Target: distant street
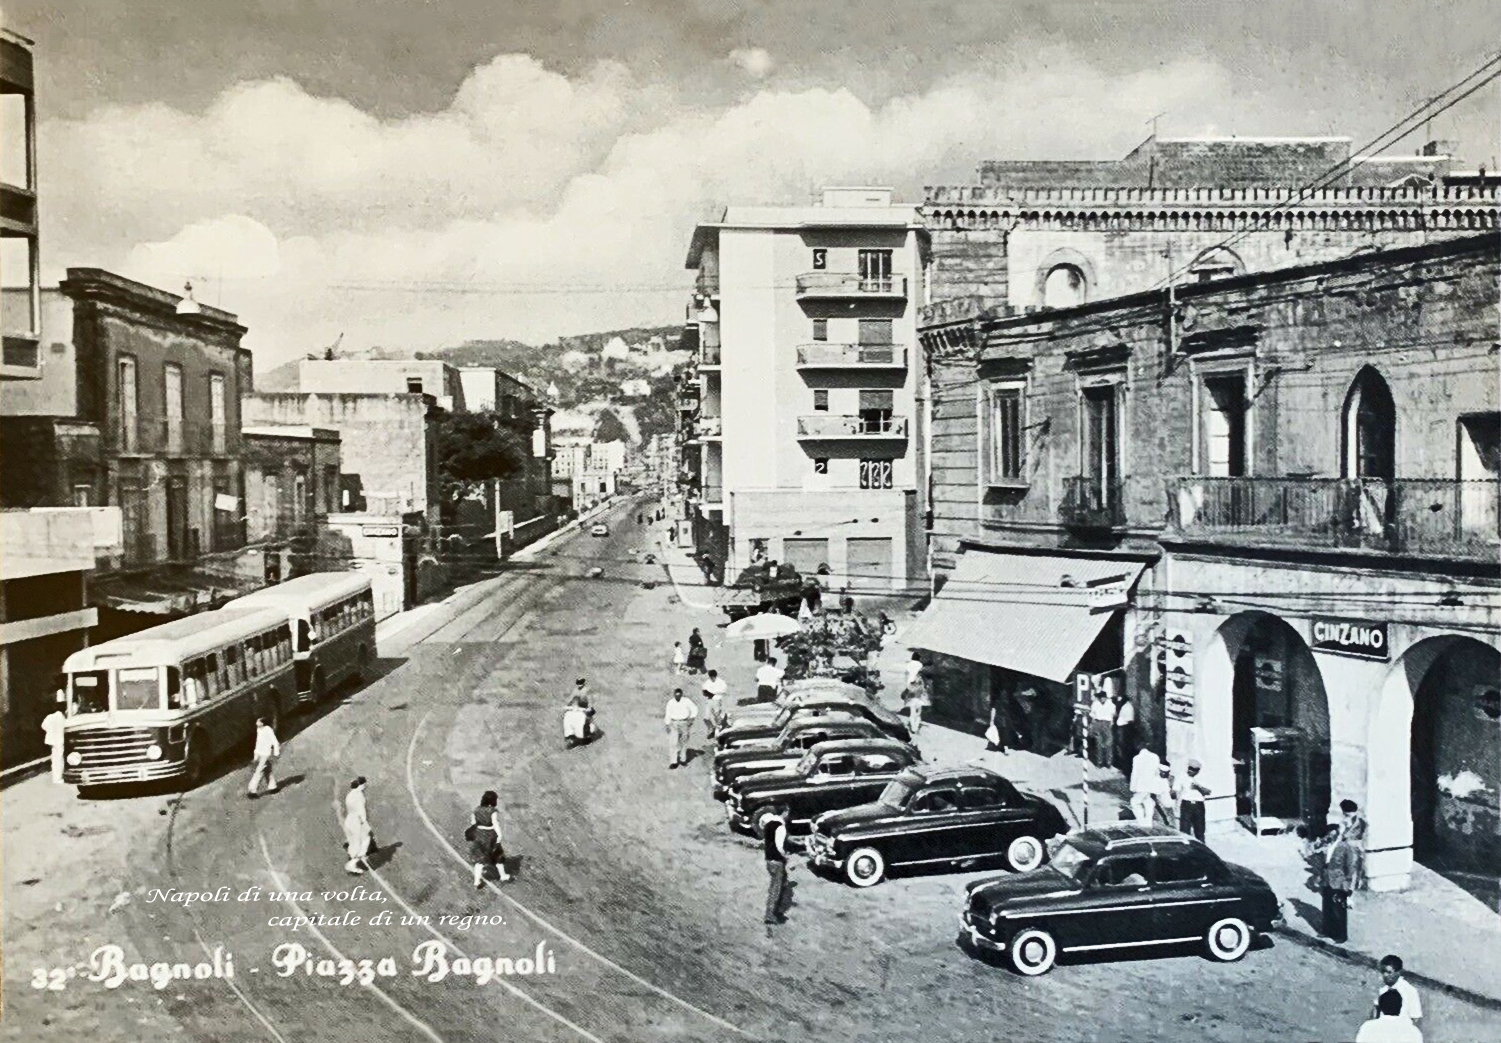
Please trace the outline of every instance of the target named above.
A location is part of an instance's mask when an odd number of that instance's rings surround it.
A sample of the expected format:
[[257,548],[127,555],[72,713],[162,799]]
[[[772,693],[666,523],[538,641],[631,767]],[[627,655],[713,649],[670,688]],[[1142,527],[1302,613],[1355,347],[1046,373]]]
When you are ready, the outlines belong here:
[[[383,647],[380,677],[284,737],[283,792],[255,802],[245,800],[243,763],[173,803],[171,793],[84,802],[38,778],[5,793],[5,1014],[0,1039],[20,1041],[444,1041],[825,1040],[906,1041],[1350,1039],[1368,1012],[1376,975],[1282,939],[1230,966],[1195,955],[1066,965],[1035,981],[966,956],[954,943],[962,875],[894,880],[866,892],[815,878],[798,863],[791,920],[769,939],[761,923],[765,876],[755,842],[729,834],[707,784],[707,756],[670,773],[661,716],[671,644],[697,625],[708,638],[711,665],[728,666],[734,697],[750,694],[750,647],[718,644],[722,617],[680,604],[661,566],[643,564],[656,539],[629,508],[613,511],[609,538],[574,534],[413,622]],[[217,946],[234,955],[234,978],[126,983],[113,992],[75,975],[60,992],[32,988],[34,968],[76,965],[103,943],[121,944],[127,961],[205,961]],[[480,792],[497,789],[516,881],[477,893],[471,885],[461,833]],[[557,971],[499,978],[483,986],[456,974],[434,983],[411,974],[413,949],[435,941],[454,957],[551,958]],[[370,816],[382,851],[374,875],[346,876],[335,807],[354,775],[367,775]],[[283,943],[298,942],[314,957],[394,958],[398,974],[361,985],[301,972],[279,977],[271,954]],[[1501,1016],[1434,994],[1424,996],[1430,1039],[1501,1038]],[[591,747],[564,751],[558,717],[575,675],[590,679],[604,736]],[[149,903],[151,889],[213,890],[313,893],[279,902]],[[366,918],[391,910],[392,926],[269,927],[267,918],[355,912]],[[385,904],[324,898],[320,892],[360,887],[385,892]],[[461,922],[468,916],[504,917],[503,924]],[[428,926],[399,920],[430,915]]]

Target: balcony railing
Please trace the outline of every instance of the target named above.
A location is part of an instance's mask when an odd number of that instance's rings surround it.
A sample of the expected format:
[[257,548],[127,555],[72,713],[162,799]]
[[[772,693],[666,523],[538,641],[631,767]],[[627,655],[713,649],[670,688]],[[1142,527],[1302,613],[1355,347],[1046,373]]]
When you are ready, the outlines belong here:
[[867,415],[813,414],[798,417],[798,438],[803,439],[882,439],[905,438],[907,434],[907,417],[874,414]]
[[1060,520],[1068,527],[1086,529],[1106,529],[1122,527],[1125,523],[1123,484],[1118,481],[1107,481],[1099,476],[1065,476],[1062,501],[1059,508]]
[[907,350],[890,345],[838,344],[817,342],[800,345],[797,349],[797,367],[808,369],[829,368],[875,369],[882,368],[905,369],[907,364]]
[[881,298],[893,300],[901,300],[907,298],[907,279],[903,276],[871,278],[852,272],[838,272],[817,271],[800,274],[796,280],[796,294],[801,299],[836,298]]
[[1403,553],[1476,554],[1493,559],[1501,545],[1501,484],[1494,479],[1473,481],[1434,479],[1222,478],[1193,477],[1172,481],[1169,491],[1176,510],[1175,527],[1181,535],[1220,542],[1239,542],[1361,549]]

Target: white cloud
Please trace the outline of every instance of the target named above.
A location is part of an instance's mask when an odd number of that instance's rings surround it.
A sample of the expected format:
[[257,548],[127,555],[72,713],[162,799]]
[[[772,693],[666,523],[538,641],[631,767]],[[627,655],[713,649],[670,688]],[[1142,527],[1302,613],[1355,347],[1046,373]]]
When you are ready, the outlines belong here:
[[425,349],[474,337],[530,337],[679,319],[689,276],[681,267],[693,224],[715,202],[800,199],[821,183],[889,183],[916,203],[923,183],[968,178],[983,157],[1114,156],[1137,142],[1149,115],[1169,107],[1232,123],[1258,102],[1231,89],[1220,67],[1187,59],[1125,76],[1098,71],[1065,50],[994,55],[982,68],[957,71],[925,90],[873,107],[845,88],[760,89],[746,98],[708,109],[606,62],[570,79],[523,55],[502,55],[473,71],[444,111],[386,121],[282,79],[239,84],[197,114],[153,106],[101,109],[85,120],[45,123],[42,135],[46,200],[45,262],[54,272],[70,264],[114,267],[172,289],[191,275],[221,281],[205,299],[241,313],[263,367],[347,333],[347,344]]
[[762,79],[772,71],[775,63],[767,50],[757,47],[752,48],[737,48],[729,52],[727,59],[734,65],[753,78]]

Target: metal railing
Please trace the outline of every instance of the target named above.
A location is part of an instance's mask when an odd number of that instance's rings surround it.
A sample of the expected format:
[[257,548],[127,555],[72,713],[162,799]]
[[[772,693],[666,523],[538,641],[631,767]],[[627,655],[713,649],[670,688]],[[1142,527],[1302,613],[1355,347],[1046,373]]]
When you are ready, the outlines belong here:
[[903,416],[820,414],[798,416],[798,436],[802,438],[897,438],[907,436],[907,418]]
[[1059,507],[1060,520],[1066,525],[1077,528],[1117,528],[1126,524],[1123,484],[1119,481],[1108,481],[1098,476],[1079,475],[1064,477],[1063,497]]
[[904,299],[907,295],[907,278],[902,276],[869,278],[853,272],[838,272],[816,271],[802,274],[796,277],[796,291],[799,296],[822,297],[855,296],[881,296]]
[[888,344],[839,344],[823,342],[815,342],[797,346],[797,365],[804,368],[837,367],[905,368],[907,363],[907,350]]
[[1172,480],[1169,484],[1174,526],[1180,534],[1223,542],[1243,541],[1407,552],[1451,554],[1473,552],[1493,557],[1501,545],[1501,487],[1496,479],[1465,481],[1443,479],[1213,478],[1195,477]]

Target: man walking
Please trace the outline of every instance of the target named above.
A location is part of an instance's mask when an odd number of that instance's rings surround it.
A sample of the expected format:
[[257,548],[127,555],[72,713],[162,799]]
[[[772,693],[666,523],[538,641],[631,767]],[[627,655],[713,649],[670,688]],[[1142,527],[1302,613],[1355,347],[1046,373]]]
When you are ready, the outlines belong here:
[[64,728],[66,719],[61,706],[66,698],[60,688],[58,693],[58,706],[43,719],[41,727],[44,733],[44,739],[50,750],[50,767],[53,781],[59,784],[63,782],[64,748]]
[[1096,767],[1110,767],[1113,753],[1113,732],[1116,713],[1116,708],[1103,689],[1097,689],[1090,707],[1088,728],[1089,746],[1089,759]]
[[247,789],[247,799],[255,799],[260,796],[263,783],[267,794],[277,792],[278,788],[274,775],[274,762],[281,754],[281,747],[267,716],[260,716],[257,721],[254,751],[254,765]]
[[768,889],[765,907],[764,921],[770,934],[770,926],[785,923],[789,892],[786,839],[787,835],[785,813],[779,812],[767,819],[763,834],[763,849],[768,878]]
[[928,704],[926,689],[925,667],[916,650],[913,650],[906,665],[906,686],[902,694],[902,700],[908,709],[910,734],[915,737],[921,730],[923,710]]
[[1145,825],[1155,825],[1159,809],[1163,808],[1169,795],[1167,768],[1153,750],[1144,746],[1132,759],[1129,783],[1131,798],[1130,802],[1134,818]]
[[1191,835],[1202,842],[1205,837],[1205,801],[1209,795],[1209,789],[1199,779],[1202,766],[1198,760],[1189,760],[1185,771],[1171,778],[1170,795],[1178,804],[1180,831]]
[[709,669],[701,686],[702,695],[713,705],[717,703],[722,709],[728,689],[727,683],[718,675],[717,670]]
[[1326,840],[1332,841],[1327,851],[1321,883],[1322,910],[1321,921],[1321,933],[1335,943],[1342,944],[1348,940],[1348,902],[1357,871],[1356,860],[1350,844],[1341,834],[1339,825],[1331,824],[1325,830]]
[[674,769],[688,763],[688,742],[692,724],[699,712],[693,701],[685,698],[681,688],[676,688],[667,703],[664,714],[664,722],[669,735],[671,758],[669,768]]
[[777,659],[773,656],[768,656],[763,664],[756,672],[757,690],[757,701],[763,703],[775,701],[778,687],[784,675],[784,671],[779,668]]

